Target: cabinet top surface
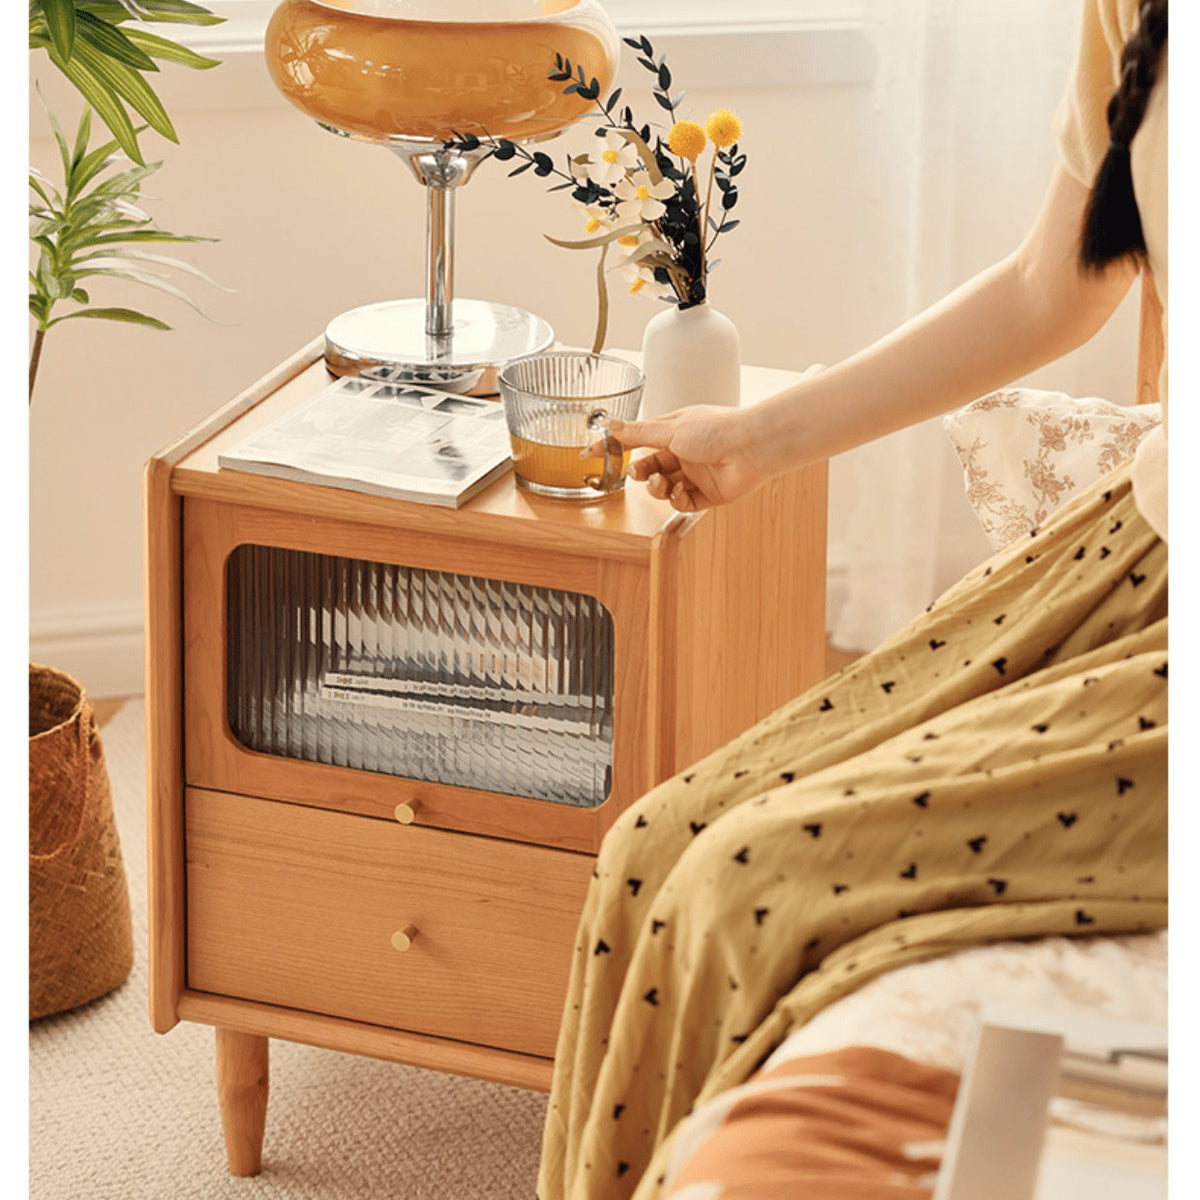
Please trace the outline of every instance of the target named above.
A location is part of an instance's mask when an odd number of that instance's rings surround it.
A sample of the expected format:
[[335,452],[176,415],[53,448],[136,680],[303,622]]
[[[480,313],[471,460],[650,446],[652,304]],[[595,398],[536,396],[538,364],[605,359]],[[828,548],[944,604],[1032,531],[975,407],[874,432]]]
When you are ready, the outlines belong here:
[[[336,516],[345,519],[465,533],[481,522],[516,522],[511,531],[536,536],[534,528],[552,539],[563,536],[619,544],[645,544],[675,520],[685,519],[665,502],[650,497],[642,484],[629,481],[621,494],[587,504],[538,498],[517,487],[511,471],[457,509],[403,502],[348,490],[254,475],[218,467],[218,455],[320,390],[332,380],[322,358],[323,340],[316,339],[210,418],[152,458],[151,463],[169,467],[171,492],[234,503],[281,508],[301,514]],[[743,404],[755,403],[795,382],[800,377],[794,372],[759,367],[742,368]],[[633,352],[613,351],[635,360]]]

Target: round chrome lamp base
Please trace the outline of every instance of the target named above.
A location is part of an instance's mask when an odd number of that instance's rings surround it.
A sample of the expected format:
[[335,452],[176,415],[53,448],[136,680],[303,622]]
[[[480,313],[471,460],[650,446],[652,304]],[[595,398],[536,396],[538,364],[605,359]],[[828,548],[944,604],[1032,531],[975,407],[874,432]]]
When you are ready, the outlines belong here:
[[426,301],[414,298],[373,303],[343,313],[331,320],[325,330],[325,361],[333,375],[351,375],[421,385],[466,395],[497,395],[499,370],[512,359],[550,348],[555,333],[545,320],[521,309],[485,301],[454,298],[452,332],[445,337],[426,334]]

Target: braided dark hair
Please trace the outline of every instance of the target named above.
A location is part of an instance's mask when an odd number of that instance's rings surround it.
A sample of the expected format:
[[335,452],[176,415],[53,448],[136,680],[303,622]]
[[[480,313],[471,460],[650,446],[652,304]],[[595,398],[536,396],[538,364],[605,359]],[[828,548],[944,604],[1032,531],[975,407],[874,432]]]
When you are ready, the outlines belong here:
[[1094,182],[1083,221],[1079,263],[1087,270],[1100,271],[1111,261],[1126,256],[1144,261],[1146,246],[1132,181],[1130,145],[1144,118],[1152,88],[1157,77],[1168,29],[1167,0],[1145,0],[1139,11],[1139,24],[1122,51],[1120,81],[1106,109],[1111,141]]

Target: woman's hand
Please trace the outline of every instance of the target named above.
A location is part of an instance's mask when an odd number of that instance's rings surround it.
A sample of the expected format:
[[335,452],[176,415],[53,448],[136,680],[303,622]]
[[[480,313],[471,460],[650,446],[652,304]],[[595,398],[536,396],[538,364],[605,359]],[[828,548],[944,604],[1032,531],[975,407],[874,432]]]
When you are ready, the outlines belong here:
[[649,493],[659,499],[667,499],[677,511],[692,512],[731,502],[764,484],[768,474],[756,464],[752,451],[746,410],[699,405],[680,409],[661,418],[641,421],[611,421],[609,438],[625,449],[650,448],[653,452],[631,462],[628,473],[633,479],[647,482]]
[[1106,322],[1136,277],[1136,267],[1125,259],[1112,263],[1101,273],[1083,272],[1077,262],[1079,232],[1090,189],[1058,166],[1034,227],[1016,250],[870,346],[831,368],[811,367],[801,380],[747,408],[686,407],[657,420],[611,423],[611,436],[625,448],[649,447],[653,452],[630,464],[630,477],[648,482],[648,491],[683,513],[698,511],[745,496],[771,477],[827,459],[889,433],[946,412],[1021,377],[1083,344]]

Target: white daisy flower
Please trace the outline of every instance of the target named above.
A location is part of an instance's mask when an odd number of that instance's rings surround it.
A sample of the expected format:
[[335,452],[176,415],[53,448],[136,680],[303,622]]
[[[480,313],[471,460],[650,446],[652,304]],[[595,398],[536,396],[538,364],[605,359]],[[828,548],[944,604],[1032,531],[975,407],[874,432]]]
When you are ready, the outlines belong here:
[[642,171],[637,180],[626,178],[619,181],[614,189],[620,201],[616,207],[618,220],[622,223],[635,221],[652,222],[664,215],[666,207],[663,201],[674,193],[674,185],[665,178],[652,185],[647,175]]
[[614,208],[612,204],[605,204],[598,201],[590,203],[586,203],[572,198],[570,205],[583,215],[584,220],[590,223],[595,220],[605,227],[611,226],[614,215]]
[[605,187],[610,187],[624,178],[627,172],[639,163],[637,148],[614,131],[610,131],[605,134],[606,147],[598,157],[590,160],[586,168],[588,179],[593,182]]
[[593,216],[588,217],[584,226],[584,231],[586,235],[590,237],[609,232],[613,227],[611,221],[602,216]]
[[617,272],[626,285],[629,293],[654,298],[660,298],[670,294],[670,288],[660,284],[654,278],[652,269],[637,263],[626,263],[617,267]]

